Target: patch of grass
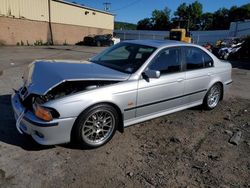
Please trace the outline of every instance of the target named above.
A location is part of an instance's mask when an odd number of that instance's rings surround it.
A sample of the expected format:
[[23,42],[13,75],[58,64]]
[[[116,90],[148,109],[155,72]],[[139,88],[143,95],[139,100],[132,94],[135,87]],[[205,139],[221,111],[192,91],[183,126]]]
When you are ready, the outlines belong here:
[[41,40],[36,40],[34,44],[36,46],[42,46],[43,45],[43,41]]

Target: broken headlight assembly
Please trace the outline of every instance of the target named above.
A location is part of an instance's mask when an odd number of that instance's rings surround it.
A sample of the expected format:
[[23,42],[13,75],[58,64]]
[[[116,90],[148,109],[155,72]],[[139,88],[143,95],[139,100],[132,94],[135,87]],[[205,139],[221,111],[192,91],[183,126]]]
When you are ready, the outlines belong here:
[[59,117],[59,113],[54,109],[46,107],[44,107],[40,105],[35,101],[32,106],[33,107],[33,111],[35,115],[35,116],[42,120],[47,121],[47,122],[53,120],[53,118],[57,118]]

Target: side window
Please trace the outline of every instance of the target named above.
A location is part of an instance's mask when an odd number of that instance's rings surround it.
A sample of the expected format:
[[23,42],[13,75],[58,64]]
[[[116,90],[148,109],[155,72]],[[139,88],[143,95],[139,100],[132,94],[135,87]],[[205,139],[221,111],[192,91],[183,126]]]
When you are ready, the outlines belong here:
[[185,59],[186,65],[186,69],[189,70],[193,70],[208,67],[212,67],[213,65],[213,61],[211,57],[206,53],[201,50],[201,49],[193,47],[188,47],[187,49],[186,47]]
[[168,48],[158,53],[149,66],[149,69],[154,70],[160,71],[162,73],[160,74],[168,73],[172,73],[181,71],[181,49],[179,48]]
[[213,60],[209,55],[204,52],[203,51],[204,55],[204,66],[205,68],[209,67],[213,67]]

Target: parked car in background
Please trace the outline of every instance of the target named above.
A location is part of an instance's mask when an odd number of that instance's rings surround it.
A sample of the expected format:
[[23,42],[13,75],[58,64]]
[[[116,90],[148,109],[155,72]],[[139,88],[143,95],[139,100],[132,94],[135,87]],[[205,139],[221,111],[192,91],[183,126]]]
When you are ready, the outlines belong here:
[[116,130],[123,132],[124,127],[199,105],[210,110],[216,107],[223,97],[232,81],[231,76],[231,64],[221,61],[203,47],[197,45],[175,41],[141,40],[120,42],[87,61],[40,60],[32,63],[24,76],[24,85],[12,95],[12,104],[15,116],[17,120],[16,127],[19,132],[31,135],[36,142],[45,145],[51,145],[65,143],[75,140],[81,145],[93,148],[101,146],[108,142],[113,136]]
[[112,40],[114,45],[119,43],[121,41],[120,38],[113,36],[111,40]]
[[84,42],[84,45],[96,46],[100,47],[101,46],[111,46],[115,43],[114,42],[112,39],[112,35],[110,34],[106,35],[97,35],[84,37],[83,44]]

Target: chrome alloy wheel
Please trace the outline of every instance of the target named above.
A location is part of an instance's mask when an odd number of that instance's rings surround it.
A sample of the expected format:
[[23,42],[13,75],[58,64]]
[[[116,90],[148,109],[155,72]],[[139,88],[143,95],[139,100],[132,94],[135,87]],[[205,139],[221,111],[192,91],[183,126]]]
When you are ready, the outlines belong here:
[[219,85],[217,84],[213,86],[210,90],[208,94],[207,103],[207,104],[209,108],[215,108],[213,107],[217,106],[218,103],[220,99],[221,95],[221,89]]
[[86,119],[82,127],[82,137],[87,143],[95,145],[99,145],[105,142],[112,134],[114,130],[115,126],[115,118],[113,114],[113,113],[108,110],[104,109],[98,109],[89,115]]

